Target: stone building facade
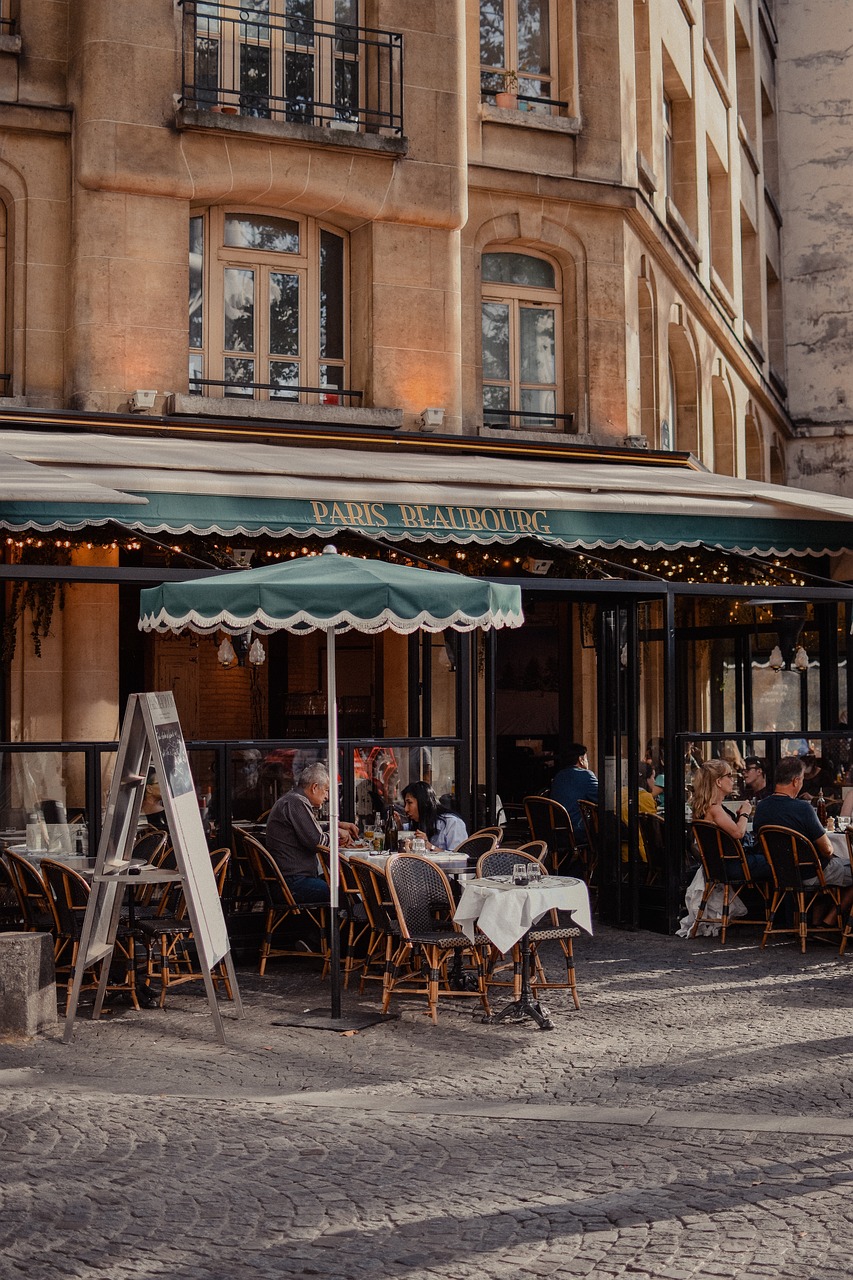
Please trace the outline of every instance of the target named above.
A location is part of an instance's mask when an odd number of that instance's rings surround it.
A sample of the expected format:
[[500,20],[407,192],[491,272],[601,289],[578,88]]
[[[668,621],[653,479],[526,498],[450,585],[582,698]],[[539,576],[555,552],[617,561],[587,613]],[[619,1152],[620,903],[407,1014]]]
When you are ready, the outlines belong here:
[[[807,276],[810,176],[796,162],[803,131],[780,110],[780,92],[805,117],[806,74],[795,52],[809,25],[793,2],[762,0],[318,0],[312,6],[281,0],[0,0],[0,228],[3,244],[1,436],[20,412],[67,412],[70,424],[137,412],[158,417],[161,438],[197,419],[260,423],[272,438],[295,425],[501,441],[572,443],[590,452],[619,448],[685,452],[717,476],[784,483],[790,464],[800,481],[834,465],[826,443],[793,436],[790,411],[814,436],[849,421],[845,383],[813,374],[808,344],[835,343],[824,359],[841,364],[843,322],[818,321],[823,275]],[[11,674],[11,706],[30,704],[21,733],[42,738],[113,736],[118,703],[119,652],[71,621],[97,611],[114,632],[119,606],[113,587],[76,585],[32,680],[21,649]],[[808,38],[818,60],[832,5],[825,0]],[[108,564],[119,552],[75,545],[73,556]],[[98,670],[98,696],[70,674]]]

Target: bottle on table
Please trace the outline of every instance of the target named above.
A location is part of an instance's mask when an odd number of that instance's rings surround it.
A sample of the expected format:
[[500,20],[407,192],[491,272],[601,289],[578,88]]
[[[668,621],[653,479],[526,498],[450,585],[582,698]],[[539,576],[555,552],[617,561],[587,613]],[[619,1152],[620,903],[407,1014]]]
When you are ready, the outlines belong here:
[[384,831],[384,851],[388,853],[395,853],[398,849],[398,831],[394,816],[393,807],[389,808]]
[[827,821],[827,808],[825,798],[821,787],[818,794],[815,806],[818,819],[822,826],[826,829]]

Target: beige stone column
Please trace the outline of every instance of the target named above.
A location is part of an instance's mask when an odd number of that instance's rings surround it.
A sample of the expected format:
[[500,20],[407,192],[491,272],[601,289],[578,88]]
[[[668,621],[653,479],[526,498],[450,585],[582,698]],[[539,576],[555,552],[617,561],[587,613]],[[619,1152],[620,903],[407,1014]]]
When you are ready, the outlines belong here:
[[[63,615],[64,642],[62,711],[63,735],[68,740],[110,740],[116,735],[119,725],[118,691],[119,687],[118,602],[118,586],[74,582],[67,587]],[[118,550],[95,547],[90,550],[84,548],[74,553],[74,564],[113,566],[118,564]]]

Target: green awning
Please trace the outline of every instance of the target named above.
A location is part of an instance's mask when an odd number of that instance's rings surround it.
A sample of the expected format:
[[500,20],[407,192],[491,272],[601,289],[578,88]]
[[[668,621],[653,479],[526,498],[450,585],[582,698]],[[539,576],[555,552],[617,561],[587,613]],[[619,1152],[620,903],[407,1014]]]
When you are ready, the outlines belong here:
[[330,536],[346,528],[391,541],[450,543],[510,544],[531,537],[544,545],[568,549],[633,548],[652,550],[704,545],[749,554],[831,554],[853,548],[853,521],[672,514],[654,508],[644,513],[504,505],[468,505],[322,499],[281,499],[181,493],[146,493],[147,506],[96,504],[5,503],[0,510],[0,526],[13,532],[77,531],[114,522],[127,529],[156,535],[283,536]]

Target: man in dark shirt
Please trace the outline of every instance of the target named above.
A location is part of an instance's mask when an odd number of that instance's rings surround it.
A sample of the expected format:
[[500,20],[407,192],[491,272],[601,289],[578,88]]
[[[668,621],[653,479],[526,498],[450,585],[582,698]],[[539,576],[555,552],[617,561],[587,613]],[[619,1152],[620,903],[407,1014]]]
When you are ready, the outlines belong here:
[[571,743],[568,750],[567,767],[555,774],[550,793],[551,798],[566,809],[570,817],[576,846],[584,846],[588,843],[579,803],[580,799],[597,803],[599,785],[596,775],[590,770],[586,745],[578,743]]
[[745,759],[744,779],[746,794],[744,798],[756,803],[771,795],[766,776],[766,762],[762,757],[750,756]]
[[[828,884],[849,887],[853,879],[848,859],[836,856],[831,842],[813,807],[808,801],[798,798],[803,786],[805,767],[800,757],[784,757],[777,766],[775,777],[775,792],[757,804],[752,830],[757,838],[763,826],[780,826],[795,830],[810,840],[821,857],[825,879]],[[841,905],[847,908],[849,895],[843,895]]]
[[[299,779],[299,785],[276,801],[268,817],[266,832],[266,846],[278,865],[296,901],[325,903],[329,902],[329,887],[320,874],[318,852],[328,849],[328,837],[319,824],[317,813],[328,797],[330,784],[328,771],[322,763],[313,763],[304,770]],[[358,832],[353,823],[339,823],[339,841],[342,846],[349,845]]]

